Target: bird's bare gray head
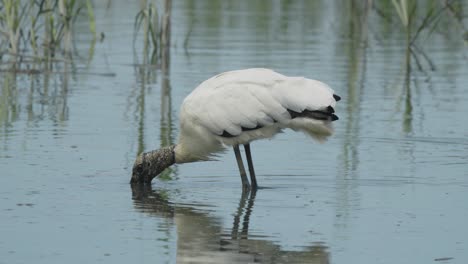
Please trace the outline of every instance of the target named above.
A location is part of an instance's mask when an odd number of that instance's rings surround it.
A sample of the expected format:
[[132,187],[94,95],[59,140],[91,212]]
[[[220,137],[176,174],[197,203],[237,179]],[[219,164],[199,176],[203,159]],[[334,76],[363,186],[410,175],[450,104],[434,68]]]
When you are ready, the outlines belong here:
[[175,155],[174,150],[175,146],[171,146],[160,149],[148,152],[142,153],[136,158],[133,168],[132,174],[131,183],[149,183],[157,176],[168,167],[175,163]]

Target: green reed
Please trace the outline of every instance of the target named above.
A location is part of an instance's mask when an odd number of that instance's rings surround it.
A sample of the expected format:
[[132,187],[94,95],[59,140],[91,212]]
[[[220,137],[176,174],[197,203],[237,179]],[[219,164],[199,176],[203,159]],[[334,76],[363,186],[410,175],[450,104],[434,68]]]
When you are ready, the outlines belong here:
[[150,55],[150,64],[156,64],[160,58],[164,60],[165,52],[169,47],[170,43],[170,26],[171,0],[167,0],[163,1],[163,6],[161,16],[157,5],[153,2],[145,0],[140,1],[141,9],[137,14],[135,18],[133,43],[134,47],[138,38],[138,34],[142,29],[143,33],[143,51],[145,64],[148,63],[147,59],[147,55]]
[[86,10],[90,26],[90,31],[95,37],[95,23],[93,9],[91,0],[31,0],[27,1],[9,0],[2,0],[0,3],[0,33],[2,37],[0,41],[0,60],[7,55],[11,57],[13,61],[31,57],[38,59],[49,56],[56,57],[58,50],[66,54],[71,52],[73,32],[73,25],[80,16],[82,9]]
[[456,0],[447,0],[443,1],[433,0],[426,1],[410,0],[392,0],[392,3],[405,31],[406,36],[407,56],[407,64],[408,68],[412,57],[413,58],[419,70],[423,70],[423,59],[431,70],[435,70],[435,66],[429,56],[425,53],[421,43],[424,43],[437,29],[441,21],[456,18],[455,14],[457,14]]

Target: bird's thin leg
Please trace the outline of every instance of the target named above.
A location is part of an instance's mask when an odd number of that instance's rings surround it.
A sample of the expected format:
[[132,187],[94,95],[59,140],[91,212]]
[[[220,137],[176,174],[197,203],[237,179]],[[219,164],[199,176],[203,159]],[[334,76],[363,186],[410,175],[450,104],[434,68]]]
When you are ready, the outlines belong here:
[[248,143],[249,144],[244,144],[244,146],[246,154],[249,171],[251,182],[252,187],[253,189],[257,189],[257,183],[254,168],[251,153],[250,148],[250,144]]
[[245,169],[243,163],[239,147],[240,146],[236,145],[233,147],[234,149],[235,154],[239,169],[242,183],[243,189],[244,191],[250,189],[250,185],[248,181]]

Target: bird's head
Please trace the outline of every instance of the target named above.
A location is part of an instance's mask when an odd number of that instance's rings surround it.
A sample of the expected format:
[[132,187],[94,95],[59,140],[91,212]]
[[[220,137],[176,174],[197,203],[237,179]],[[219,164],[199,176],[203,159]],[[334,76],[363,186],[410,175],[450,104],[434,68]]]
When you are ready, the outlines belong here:
[[174,146],[164,148],[148,152],[142,153],[138,155],[133,166],[132,174],[131,183],[151,183],[152,179],[159,175],[163,171],[168,167],[175,163]]

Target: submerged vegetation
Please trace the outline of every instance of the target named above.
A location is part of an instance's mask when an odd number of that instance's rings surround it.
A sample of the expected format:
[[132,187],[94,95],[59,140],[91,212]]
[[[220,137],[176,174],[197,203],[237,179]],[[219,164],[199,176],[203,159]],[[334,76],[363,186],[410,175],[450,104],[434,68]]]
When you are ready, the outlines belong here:
[[[144,64],[150,63],[151,64],[155,64],[160,60],[162,64],[166,61],[165,56],[168,56],[168,53],[170,45],[170,29],[171,25],[170,20],[172,5],[172,0],[164,0],[161,8],[153,1],[142,0],[140,3],[140,9],[135,18],[133,44],[135,50],[135,43],[138,39],[138,34],[142,29],[143,47],[143,54]],[[157,11],[162,10],[163,12]]]
[[95,25],[95,20],[91,0],[30,0],[26,1],[8,0],[2,0],[0,3],[0,33],[2,37],[0,40],[0,60],[9,62],[15,68],[20,62],[49,62],[66,58],[71,57],[73,49],[73,26],[77,19],[84,13],[89,21],[89,28],[94,37],[96,36]]
[[412,129],[413,113],[413,92],[411,88],[413,65],[418,70],[429,76],[428,71],[433,71],[437,69],[436,64],[431,57],[425,50],[424,46],[428,44],[428,40],[435,34],[443,35],[446,39],[455,38],[466,42],[467,31],[463,23],[463,6],[460,0],[431,0],[427,1],[417,0],[392,0],[390,5],[389,1],[376,1],[374,8],[377,12],[381,16],[391,23],[398,19],[400,25],[403,29],[405,53],[403,66],[404,72],[403,89],[398,104],[403,106],[403,121],[402,128],[405,133],[411,133]]
[[[89,23],[89,31],[95,40],[96,36],[95,20],[92,0],[0,0],[0,61],[16,64],[18,62],[51,60],[58,60],[71,57],[73,53],[73,25],[79,19],[87,19]],[[419,70],[428,69],[434,70],[436,65],[424,51],[421,44],[430,37],[434,31],[439,31],[443,28],[457,29],[459,37],[468,42],[468,31],[463,22],[463,5],[461,0],[379,0],[358,1],[352,0],[353,5],[360,6],[365,5],[367,9],[371,10],[396,26],[398,22],[405,32],[408,51]],[[172,0],[140,0],[140,11],[135,15],[133,43],[136,50],[141,47],[135,43],[142,44],[143,64],[153,64],[164,63],[166,54],[170,46],[171,18]],[[190,24],[190,30],[184,43],[186,49],[193,26]],[[272,4],[268,1],[262,1],[261,6],[265,7]],[[443,27],[438,26],[443,23]]]
[[[453,25],[460,27],[461,37],[464,37],[467,33],[462,21],[461,10],[462,6],[459,0],[432,0],[428,1],[408,0],[392,0],[394,11],[400,20],[406,36],[407,56],[407,65],[409,68],[411,57],[413,58],[419,70],[424,70],[422,60],[425,60],[430,70],[435,70],[435,65],[430,58],[421,47],[420,43],[424,43],[438,28],[439,24],[443,24],[444,27],[449,27]],[[389,16],[392,14],[385,14],[385,12],[379,12],[385,16]]]

